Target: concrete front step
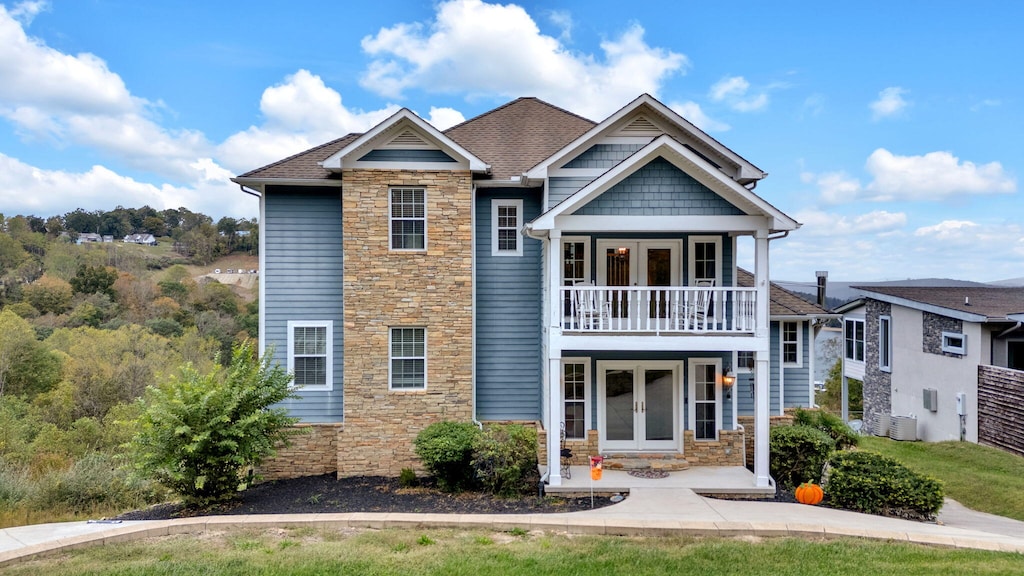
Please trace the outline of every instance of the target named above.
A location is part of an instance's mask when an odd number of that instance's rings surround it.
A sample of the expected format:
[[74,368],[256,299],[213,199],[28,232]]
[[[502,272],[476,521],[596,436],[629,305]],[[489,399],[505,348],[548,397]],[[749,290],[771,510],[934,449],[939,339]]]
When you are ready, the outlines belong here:
[[642,470],[649,469],[669,472],[689,469],[690,465],[683,455],[678,453],[608,453],[604,455],[603,467],[612,470]]

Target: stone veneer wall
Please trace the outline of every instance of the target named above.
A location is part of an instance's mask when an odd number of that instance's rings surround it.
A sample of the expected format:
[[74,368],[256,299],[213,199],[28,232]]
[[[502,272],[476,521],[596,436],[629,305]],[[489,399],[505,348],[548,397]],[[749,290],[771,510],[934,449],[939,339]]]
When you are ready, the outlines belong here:
[[[404,467],[424,471],[413,451],[413,440],[426,425],[444,420],[469,422],[472,418],[472,275],[471,173],[467,171],[405,171],[360,169],[343,171],[344,297],[344,425],[337,442],[338,476],[373,475],[397,476]],[[423,187],[426,191],[426,251],[390,251],[389,246],[389,187]],[[426,386],[424,390],[389,390],[389,332],[391,327],[424,327],[426,331]]]
[[879,343],[879,317],[883,315],[891,315],[891,304],[867,298],[865,314],[865,373],[863,381],[863,422],[868,423],[874,433],[878,433],[877,425],[879,415],[892,413],[892,397],[891,374],[880,369],[879,364],[880,356]]
[[745,432],[741,430],[720,430],[718,441],[695,441],[693,431],[687,430],[683,432],[684,450],[684,457],[691,466],[744,466],[744,440]]
[[922,346],[923,352],[940,355],[953,358],[961,358],[961,355],[942,351],[942,332],[962,333],[963,329],[963,321],[929,312],[922,312],[922,319],[923,341]]
[[[746,465],[752,467],[754,462],[755,440],[755,427],[754,416],[738,416],[737,421],[739,425],[743,426],[746,432],[745,437],[745,441]],[[785,415],[781,416],[775,415],[770,417],[769,427],[792,425],[794,420],[793,413],[794,409],[787,409]]]
[[[589,457],[592,455],[598,455],[598,430],[587,430],[587,439],[566,439],[565,446],[572,450],[573,456],[571,461],[571,465],[589,465]],[[547,465],[547,432],[538,425],[538,462],[542,465]]]
[[302,433],[292,437],[291,446],[287,448],[278,448],[276,456],[267,460],[256,470],[265,480],[285,479],[334,473],[337,471],[337,441],[339,433],[343,426],[340,422],[329,424],[300,424],[296,426]]

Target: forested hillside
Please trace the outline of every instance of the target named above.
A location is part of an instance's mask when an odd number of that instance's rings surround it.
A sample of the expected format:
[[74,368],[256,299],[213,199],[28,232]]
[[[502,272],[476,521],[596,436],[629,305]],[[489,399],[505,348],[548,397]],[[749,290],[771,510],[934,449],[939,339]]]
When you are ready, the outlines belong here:
[[[22,515],[53,509],[72,514],[125,506],[154,497],[149,487],[134,483],[114,460],[120,446],[131,436],[137,400],[147,386],[158,385],[177,374],[183,365],[191,362],[198,370],[209,370],[219,351],[225,363],[235,342],[257,336],[258,306],[253,292],[207,278],[215,260],[255,263],[258,223],[224,218],[214,224],[210,217],[182,209],[162,211],[118,208],[109,212],[74,211],[59,217],[0,216],[0,526],[23,522]],[[154,234],[156,246],[124,243],[127,234]],[[77,242],[85,233],[112,236],[114,241]]]

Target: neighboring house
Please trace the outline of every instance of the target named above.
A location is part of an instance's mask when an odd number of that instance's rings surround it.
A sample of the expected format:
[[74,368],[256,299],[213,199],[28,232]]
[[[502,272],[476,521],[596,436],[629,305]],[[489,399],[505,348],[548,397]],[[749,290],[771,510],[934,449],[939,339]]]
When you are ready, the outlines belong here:
[[102,242],[103,237],[96,233],[80,233],[76,241],[76,244],[80,244],[93,242],[97,243]]
[[[285,405],[313,430],[282,458],[300,474],[336,470],[339,476],[370,474],[397,475],[404,467],[419,467],[411,446],[418,431],[438,420],[535,422],[541,427],[549,484],[560,485],[559,430],[562,425],[577,455],[603,453],[623,457],[656,453],[695,464],[745,465],[744,444],[753,436],[754,485],[769,490],[768,420],[786,407],[811,405],[814,320],[828,315],[781,290],[769,305],[769,241],[800,226],[752,191],[767,174],[647,94],[597,123],[533,98],[521,98],[442,132],[404,108],[364,134],[351,134],[232,179],[260,199],[260,347],[295,374],[302,398]],[[739,236],[754,248],[754,273],[741,272],[735,264]]]
[[157,246],[157,241],[153,235],[148,233],[138,233],[136,234],[130,234],[125,236],[123,242],[126,243],[130,243],[154,246]]
[[985,416],[979,405],[979,367],[990,366],[1024,370],[1024,329],[1017,313],[1024,308],[1024,288],[970,287],[860,287],[862,297],[837,309],[843,316],[844,327],[843,376],[863,381],[864,421],[873,433],[885,435],[891,415],[916,417],[916,436],[925,441],[958,440],[979,442],[979,419]]

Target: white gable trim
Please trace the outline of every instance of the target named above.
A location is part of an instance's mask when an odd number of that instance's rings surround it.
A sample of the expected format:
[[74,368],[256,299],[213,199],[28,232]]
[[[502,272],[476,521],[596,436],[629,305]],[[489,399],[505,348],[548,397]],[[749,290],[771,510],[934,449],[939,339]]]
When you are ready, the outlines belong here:
[[458,160],[458,164],[467,165],[470,170],[476,172],[489,172],[490,166],[464,148],[460,146],[407,108],[403,108],[387,119],[365,133],[343,148],[320,163],[327,170],[337,172],[358,158],[349,158],[357,152],[361,158],[361,151],[384,137],[379,146],[385,147],[394,139],[404,132],[403,128],[412,125],[416,131],[428,137],[437,147]]
[[533,230],[548,230],[557,227],[555,219],[560,216],[568,216],[628,177],[657,157],[662,157],[728,201],[732,202],[749,215],[762,215],[768,217],[771,231],[792,230],[800,227],[797,222],[727,176],[720,170],[676,140],[668,136],[661,136],[561,202],[530,223]]
[[[526,177],[530,179],[543,179],[547,177],[549,168],[560,165],[571,158],[580,154],[590,147],[598,137],[606,133],[611,133],[611,128],[641,107],[646,106],[675,124],[686,133],[708,148],[739,167],[738,176],[740,180],[759,180],[764,178],[767,174],[701,130],[677,113],[648,94],[643,94],[624,107],[527,172]],[[621,139],[620,129],[625,126],[616,128],[615,133]]]

